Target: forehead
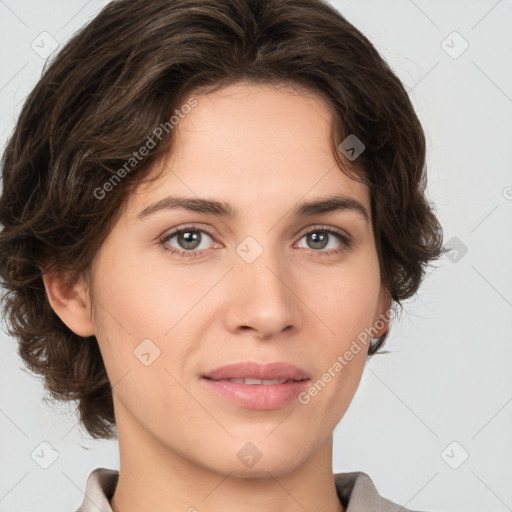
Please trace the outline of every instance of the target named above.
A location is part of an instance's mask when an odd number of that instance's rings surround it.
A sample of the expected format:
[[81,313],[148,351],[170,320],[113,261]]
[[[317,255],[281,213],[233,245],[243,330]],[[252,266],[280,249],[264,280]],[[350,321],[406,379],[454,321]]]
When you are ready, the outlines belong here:
[[342,172],[332,153],[331,132],[332,115],[329,104],[320,95],[288,86],[259,85],[240,83],[207,94],[192,94],[198,104],[175,125],[173,147],[155,167],[154,172],[159,174],[159,178],[138,188],[132,202],[136,203],[138,210],[169,194],[200,198],[213,197],[251,207],[254,214],[256,205],[291,205],[308,198],[341,193],[357,198],[369,207],[366,186],[351,179]]
[[[194,108],[190,115],[185,116],[186,122],[180,122],[180,131],[194,130],[205,124],[210,124],[214,119],[220,119],[225,123],[227,128],[241,120],[245,121],[242,126],[245,130],[256,124],[265,124],[275,127],[286,125],[290,129],[290,122],[303,124],[303,120],[308,119],[311,123],[313,115],[317,120],[317,124],[330,124],[331,109],[327,101],[318,93],[292,83],[268,84],[257,84],[245,82],[238,82],[211,92],[206,92],[202,89],[197,90],[194,96],[198,102],[198,107]],[[222,125],[217,127],[222,130]]]

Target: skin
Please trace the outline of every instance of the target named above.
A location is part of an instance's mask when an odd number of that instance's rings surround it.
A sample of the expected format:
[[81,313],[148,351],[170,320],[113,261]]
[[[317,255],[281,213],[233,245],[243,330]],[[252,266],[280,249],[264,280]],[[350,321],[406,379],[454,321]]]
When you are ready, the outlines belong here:
[[[389,308],[389,297],[382,286],[372,226],[358,211],[344,210],[295,219],[289,213],[300,202],[340,194],[359,200],[370,213],[369,188],[348,178],[337,165],[330,148],[330,109],[319,96],[269,86],[237,83],[214,93],[195,96],[199,104],[179,122],[176,145],[161,163],[164,172],[157,182],[139,185],[95,259],[93,267],[94,301],[90,300],[81,281],[66,289],[59,274],[45,274],[45,283],[52,306],[64,322],[78,335],[96,335],[112,386],[120,449],[120,477],[111,505],[115,512],[133,512],[142,510],[183,511],[289,512],[298,510],[338,512],[343,510],[335,491],[332,466],[332,434],[356,392],[366,360],[367,345],[306,405],[295,400],[280,409],[259,411],[237,406],[205,388],[199,374],[231,362],[250,361],[264,362],[286,361],[310,371],[315,382],[349,347],[358,334],[376,323]],[[230,202],[240,211],[234,219],[182,209],[162,210],[137,220],[138,212],[171,194]],[[161,244],[161,236],[191,223],[195,229],[210,228],[214,235],[203,234],[199,249],[204,257],[192,258],[169,253],[163,247],[192,252],[174,236]],[[348,248],[332,233],[324,249],[304,235],[313,229],[339,228],[354,241]],[[250,265],[235,250],[248,235],[255,239],[264,252]],[[160,355],[147,367],[133,353],[147,337],[160,349]],[[236,455],[249,440],[263,455],[253,467],[246,467]]]

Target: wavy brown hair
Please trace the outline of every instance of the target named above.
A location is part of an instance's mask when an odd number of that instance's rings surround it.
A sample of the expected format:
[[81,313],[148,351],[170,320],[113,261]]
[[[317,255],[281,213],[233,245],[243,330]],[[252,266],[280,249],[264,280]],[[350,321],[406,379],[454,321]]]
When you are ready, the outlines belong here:
[[[429,262],[442,254],[442,229],[426,196],[425,136],[405,88],[367,38],[324,0],[114,0],[72,38],[50,62],[26,101],[2,157],[3,189],[0,201],[0,275],[5,292],[2,302],[10,334],[18,340],[19,354],[30,370],[44,377],[45,387],[56,400],[76,400],[81,422],[93,438],[110,438],[116,435],[111,387],[95,336],[83,338],[71,331],[51,309],[41,275],[52,267],[64,271],[72,284],[81,276],[88,276],[96,253],[122,211],[130,192],[147,177],[157,160],[170,149],[174,134],[170,129],[139,163],[119,180],[120,171],[149,138],[194,93],[212,91],[237,82],[262,83],[277,86],[289,84],[324,97],[332,109],[332,151],[342,171],[370,187],[371,212],[382,282],[396,306],[417,292]],[[362,154],[353,162],[340,151],[339,144],[352,133],[366,145]],[[370,357],[383,347],[387,332],[368,349]],[[110,181],[107,200],[102,197],[106,181]]]

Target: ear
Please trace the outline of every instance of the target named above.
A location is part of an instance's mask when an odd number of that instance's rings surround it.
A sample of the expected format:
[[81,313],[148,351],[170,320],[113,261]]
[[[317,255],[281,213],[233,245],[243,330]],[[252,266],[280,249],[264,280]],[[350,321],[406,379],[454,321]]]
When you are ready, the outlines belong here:
[[390,311],[391,305],[391,297],[388,291],[382,285],[380,292],[380,298],[379,302],[380,306],[378,311],[379,315],[375,320],[374,325],[383,326],[379,328],[378,333],[376,337],[380,337],[384,335],[388,330],[391,317]]
[[43,280],[49,302],[52,308],[64,323],[76,334],[83,337],[94,336],[94,327],[91,318],[91,306],[83,278],[74,284],[68,284],[65,273],[54,270],[43,274]]

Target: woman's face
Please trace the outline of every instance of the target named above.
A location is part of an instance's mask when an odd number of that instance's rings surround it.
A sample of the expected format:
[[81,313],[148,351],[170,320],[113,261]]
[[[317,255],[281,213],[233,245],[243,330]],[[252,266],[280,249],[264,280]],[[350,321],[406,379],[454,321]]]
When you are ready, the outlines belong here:
[[[330,112],[321,98],[259,85],[237,84],[211,94],[195,96],[198,103],[174,128],[177,142],[164,164],[165,171],[155,183],[140,185],[100,250],[94,264],[94,329],[112,385],[120,444],[162,461],[178,457],[217,472],[245,475],[281,474],[299,466],[330,443],[332,431],[345,413],[358,386],[368,350],[361,337],[389,309],[381,285],[378,260],[370,218],[369,192],[367,187],[350,179],[338,169],[330,148]],[[309,380],[270,385],[220,381],[236,374],[210,373],[220,367],[240,362],[287,363],[303,370],[296,380],[309,376]],[[207,200],[229,205],[234,215],[220,214],[220,210],[198,211],[176,206],[170,197],[196,201]],[[334,209],[310,208],[300,213],[302,204],[322,200],[343,195],[345,207]],[[278,368],[275,378],[291,377]],[[250,367],[239,371],[253,377]]]

